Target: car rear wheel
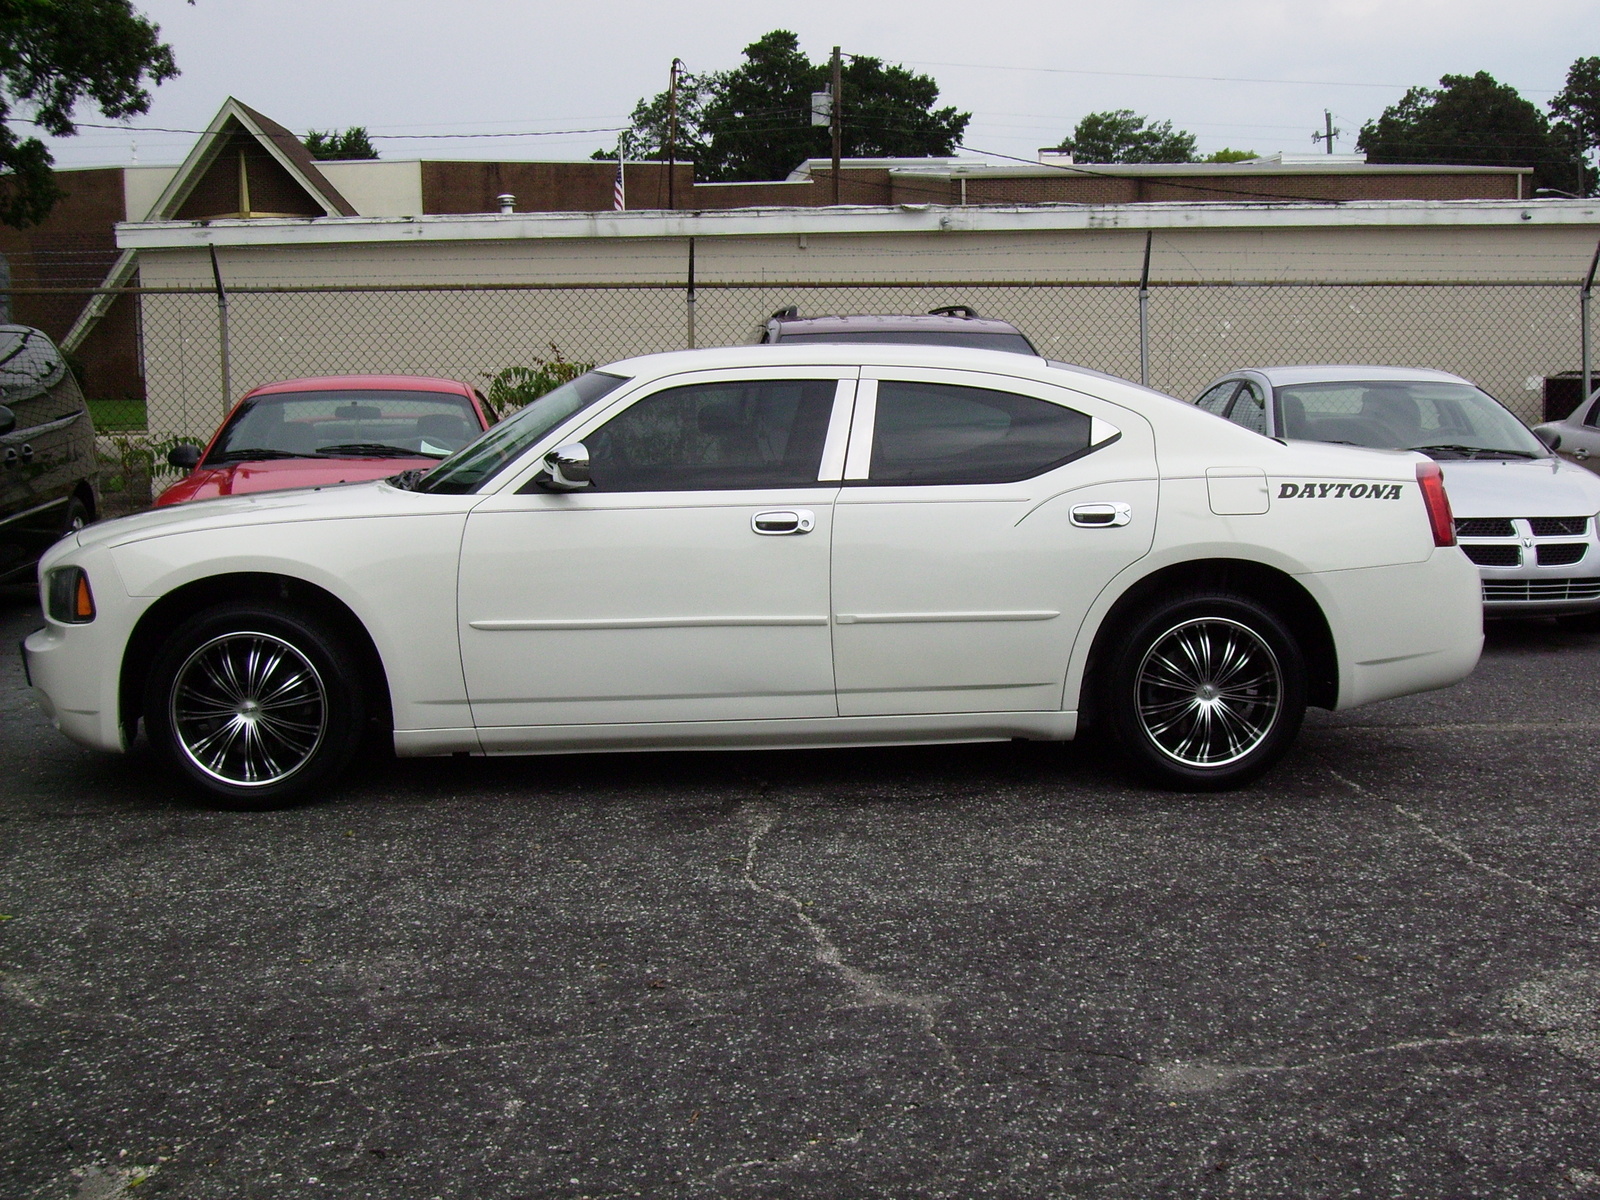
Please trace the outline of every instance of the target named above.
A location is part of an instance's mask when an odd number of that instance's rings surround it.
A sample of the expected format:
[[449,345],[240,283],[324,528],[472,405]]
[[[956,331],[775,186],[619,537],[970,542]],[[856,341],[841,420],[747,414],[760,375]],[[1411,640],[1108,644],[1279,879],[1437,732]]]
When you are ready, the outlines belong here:
[[1306,703],[1306,670],[1302,653],[1292,633],[1274,613],[1249,597],[1217,593],[1175,598],[1152,607],[1136,620],[1112,658],[1104,699],[1110,728],[1122,753],[1140,774],[1162,786],[1183,790],[1217,790],[1240,786],[1261,775],[1285,753],[1299,730]]
[[312,799],[348,764],[360,742],[365,714],[358,664],[335,634],[309,613],[262,604],[239,602],[216,606],[196,614],[177,629],[156,655],[147,684],[143,706],[150,740],[158,754],[213,801],[234,808],[263,808]]

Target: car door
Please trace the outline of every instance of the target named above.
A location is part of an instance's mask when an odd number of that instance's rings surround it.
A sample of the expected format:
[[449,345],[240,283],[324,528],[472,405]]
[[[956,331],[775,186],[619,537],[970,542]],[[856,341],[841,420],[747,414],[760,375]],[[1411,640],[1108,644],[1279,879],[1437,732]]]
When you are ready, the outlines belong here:
[[563,495],[529,483],[486,498],[467,519],[461,557],[459,626],[467,690],[485,748],[514,749],[526,739],[516,731],[534,726],[835,716],[828,601],[829,537],[857,368],[806,368],[675,375],[615,404],[562,439],[582,438],[590,456],[593,487]]
[[1149,551],[1158,496],[1152,430],[1139,415],[1095,398],[1047,384],[970,372],[864,367],[850,434],[844,484],[834,511],[833,566],[834,668],[841,716],[1059,710],[1069,654],[1089,606],[1114,575]]

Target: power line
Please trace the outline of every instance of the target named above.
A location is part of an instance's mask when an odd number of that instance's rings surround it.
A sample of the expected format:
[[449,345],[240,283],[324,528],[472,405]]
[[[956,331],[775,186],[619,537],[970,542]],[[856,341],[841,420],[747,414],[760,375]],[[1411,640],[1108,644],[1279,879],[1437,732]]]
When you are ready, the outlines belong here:
[[[982,64],[905,60],[909,65],[1061,74],[1206,82],[1225,82],[1290,86],[1374,88],[1392,90],[1406,90],[1416,85],[1358,81],[1302,80],[1136,72],[1125,72],[1067,68],[1025,66],[1006,64]],[[1556,89],[1526,89],[1517,89],[1539,95],[1555,95]]]

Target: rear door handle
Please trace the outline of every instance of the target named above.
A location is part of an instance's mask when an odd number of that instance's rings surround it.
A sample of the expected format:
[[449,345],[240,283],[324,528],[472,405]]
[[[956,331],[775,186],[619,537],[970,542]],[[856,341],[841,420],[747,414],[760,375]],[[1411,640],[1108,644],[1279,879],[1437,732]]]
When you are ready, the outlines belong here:
[[774,510],[757,513],[752,518],[752,529],[757,535],[778,536],[810,533],[815,527],[815,517],[813,511],[802,510]]
[[1129,504],[1118,502],[1102,502],[1076,505],[1069,511],[1072,525],[1087,528],[1127,526],[1131,520],[1131,510]]

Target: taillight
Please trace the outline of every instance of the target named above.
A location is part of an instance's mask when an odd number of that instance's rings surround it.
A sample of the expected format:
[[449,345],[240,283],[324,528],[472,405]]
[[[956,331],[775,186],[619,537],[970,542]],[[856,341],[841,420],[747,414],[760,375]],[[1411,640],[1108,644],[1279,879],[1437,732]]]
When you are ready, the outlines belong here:
[[92,593],[86,573],[79,567],[69,567],[50,572],[47,583],[47,605],[49,617],[59,622],[80,624],[92,621],[96,614]]
[[1438,548],[1456,545],[1454,523],[1450,503],[1444,486],[1443,473],[1437,463],[1431,462],[1417,464],[1416,474],[1429,519],[1435,544]]

